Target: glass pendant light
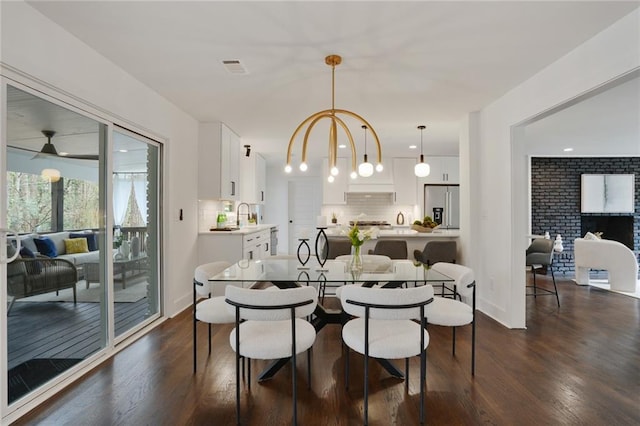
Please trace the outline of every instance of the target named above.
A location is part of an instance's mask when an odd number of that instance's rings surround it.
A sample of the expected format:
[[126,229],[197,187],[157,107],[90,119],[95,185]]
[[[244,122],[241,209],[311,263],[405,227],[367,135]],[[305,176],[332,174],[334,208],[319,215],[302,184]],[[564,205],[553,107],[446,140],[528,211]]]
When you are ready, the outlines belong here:
[[420,162],[414,166],[414,172],[417,177],[424,177],[428,176],[430,172],[430,165],[424,162],[423,147],[423,131],[427,126],[421,125],[417,127],[421,133],[421,145]]
[[368,162],[367,149],[367,128],[366,124],[361,126],[364,131],[364,140],[365,144],[364,161],[358,167],[358,174],[363,177],[369,177],[373,174],[374,168],[372,164]]

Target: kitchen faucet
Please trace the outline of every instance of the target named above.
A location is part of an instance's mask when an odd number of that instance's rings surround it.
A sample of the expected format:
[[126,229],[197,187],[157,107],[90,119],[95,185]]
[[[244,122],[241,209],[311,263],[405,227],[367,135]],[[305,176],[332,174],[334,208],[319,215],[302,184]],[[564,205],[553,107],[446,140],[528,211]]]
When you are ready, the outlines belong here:
[[249,204],[245,202],[240,202],[237,207],[236,218],[237,226],[240,226],[240,208],[243,204],[244,205],[247,207],[247,219],[249,222],[250,216],[250,208]]

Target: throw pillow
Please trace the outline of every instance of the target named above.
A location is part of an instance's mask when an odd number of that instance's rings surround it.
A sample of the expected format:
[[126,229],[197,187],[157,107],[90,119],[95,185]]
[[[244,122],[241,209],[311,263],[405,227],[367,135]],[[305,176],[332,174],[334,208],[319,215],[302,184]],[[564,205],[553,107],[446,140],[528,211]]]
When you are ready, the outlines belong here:
[[70,233],[69,237],[72,239],[79,238],[83,238],[87,240],[87,244],[89,252],[90,251],[96,251],[98,250],[97,243],[97,235],[94,233],[87,232],[85,233]]
[[88,246],[86,238],[75,238],[73,239],[64,239],[65,249],[67,254],[82,253],[89,253]]
[[584,237],[584,239],[589,240],[599,240],[600,238],[599,236],[593,233],[589,232],[587,232]]
[[34,236],[29,236],[21,239],[21,245],[22,247],[26,247],[34,253],[38,252],[38,250],[35,244],[34,240]]
[[[27,272],[31,275],[36,275],[41,273],[42,267],[42,262],[39,261],[35,262],[27,261],[25,263]],[[21,257],[26,259],[31,258],[36,258],[36,256],[28,247],[24,246],[25,247],[21,247],[20,253]]]
[[54,242],[48,237],[40,237],[38,238],[33,238],[39,253],[44,255],[48,257],[57,257],[57,250]]

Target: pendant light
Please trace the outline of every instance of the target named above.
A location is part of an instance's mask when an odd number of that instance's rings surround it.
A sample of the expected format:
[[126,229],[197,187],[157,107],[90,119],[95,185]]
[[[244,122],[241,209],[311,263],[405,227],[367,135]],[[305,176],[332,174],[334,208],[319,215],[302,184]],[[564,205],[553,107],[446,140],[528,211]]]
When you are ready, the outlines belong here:
[[364,161],[358,167],[358,174],[363,177],[369,177],[374,173],[374,168],[372,164],[368,162],[367,149],[367,128],[366,124],[361,126],[364,131],[364,142],[365,146],[364,155]]
[[298,136],[305,128],[303,140],[300,170],[304,172],[308,169],[307,160],[307,147],[311,133],[318,122],[322,120],[329,120],[328,155],[328,164],[330,172],[328,178],[330,182],[334,181],[339,172],[337,165],[338,134],[339,128],[346,137],[351,148],[351,169],[350,178],[355,179],[358,175],[357,158],[355,146],[351,132],[343,118],[354,119],[365,125],[372,134],[377,150],[377,160],[376,171],[383,171],[381,147],[376,131],[363,117],[349,110],[335,108],[335,68],[342,63],[342,58],[338,55],[330,55],[325,58],[325,64],[331,67],[332,71],[331,80],[331,108],[314,113],[298,125],[290,139],[287,151],[287,160],[285,168],[285,173],[290,173],[292,169],[291,163],[293,147]]
[[417,127],[421,133],[421,145],[420,162],[414,166],[414,172],[417,177],[424,177],[428,176],[430,172],[430,165],[424,162],[423,147],[423,131],[427,126],[421,125]]

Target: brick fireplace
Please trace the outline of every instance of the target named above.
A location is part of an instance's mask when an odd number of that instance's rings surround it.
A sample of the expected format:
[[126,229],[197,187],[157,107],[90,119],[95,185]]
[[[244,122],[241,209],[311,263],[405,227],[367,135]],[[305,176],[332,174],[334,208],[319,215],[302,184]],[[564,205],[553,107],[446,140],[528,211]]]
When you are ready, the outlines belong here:
[[[584,235],[587,229],[603,233],[604,238],[617,240],[632,248],[637,256],[640,252],[640,157],[532,157],[531,162],[531,203],[532,217],[531,230],[533,234],[542,234],[548,230],[553,239],[559,233],[563,238],[564,253],[555,257],[554,270],[569,275],[574,273],[573,252],[573,240]],[[581,213],[581,174],[610,174],[610,173],[635,174],[635,214],[591,214]],[[583,229],[583,218],[587,228]],[[632,242],[628,241],[630,234]]]

